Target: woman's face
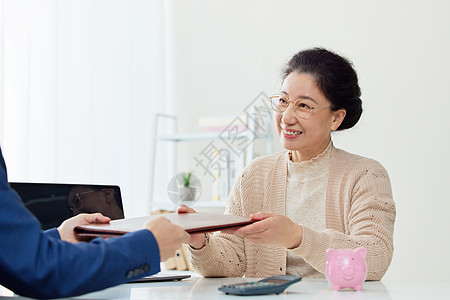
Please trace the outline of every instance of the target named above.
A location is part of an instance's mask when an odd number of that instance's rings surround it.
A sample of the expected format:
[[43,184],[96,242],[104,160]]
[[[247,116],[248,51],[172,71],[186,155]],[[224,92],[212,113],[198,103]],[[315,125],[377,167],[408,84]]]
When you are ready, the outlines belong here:
[[[294,161],[301,161],[308,160],[318,155],[324,151],[330,142],[331,136],[331,131],[337,129],[345,116],[345,110],[332,111],[327,108],[313,109],[308,119],[304,119],[299,117],[294,109],[294,104],[290,101],[287,109],[283,112],[275,112],[275,118],[277,126],[277,131],[280,138],[281,145],[285,148],[292,151]],[[330,107],[331,103],[322,93],[317,86],[313,77],[304,73],[291,72],[283,82],[280,93],[285,95],[290,100],[305,99],[304,102],[313,107]]]

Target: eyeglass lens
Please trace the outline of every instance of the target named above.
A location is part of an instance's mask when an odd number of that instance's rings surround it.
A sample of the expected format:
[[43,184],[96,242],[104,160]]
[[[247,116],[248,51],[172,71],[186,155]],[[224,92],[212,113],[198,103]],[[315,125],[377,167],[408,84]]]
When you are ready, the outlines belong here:
[[292,102],[294,106],[294,109],[299,117],[307,119],[310,115],[313,108],[310,104],[305,101],[306,100],[300,99],[296,100],[295,102],[284,97],[280,96],[272,96],[271,98],[271,102],[272,108],[276,111],[280,112],[284,112],[288,107],[290,102]]

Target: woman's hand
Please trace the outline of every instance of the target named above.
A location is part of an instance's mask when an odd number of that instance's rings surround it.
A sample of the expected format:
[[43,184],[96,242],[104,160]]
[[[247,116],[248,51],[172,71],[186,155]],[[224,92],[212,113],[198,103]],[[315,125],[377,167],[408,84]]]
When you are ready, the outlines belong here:
[[[198,233],[196,234],[191,234],[189,245],[195,249],[200,249],[204,247],[206,243],[206,235],[203,233]],[[183,204],[178,209],[178,213],[195,213],[197,212],[193,209]]]
[[76,226],[93,224],[97,223],[103,224],[108,223],[112,220],[108,217],[104,216],[100,213],[88,214],[82,213],[68,219],[63,222],[57,229],[60,235],[61,239],[68,242],[74,243],[81,242],[76,237],[74,233],[74,229]]
[[251,219],[258,222],[236,229],[225,229],[221,231],[224,233],[233,234],[247,238],[247,239],[259,244],[283,246],[289,249],[293,249],[301,245],[303,231],[302,226],[293,222],[287,217],[280,214],[263,212],[258,212],[260,213],[250,215]]

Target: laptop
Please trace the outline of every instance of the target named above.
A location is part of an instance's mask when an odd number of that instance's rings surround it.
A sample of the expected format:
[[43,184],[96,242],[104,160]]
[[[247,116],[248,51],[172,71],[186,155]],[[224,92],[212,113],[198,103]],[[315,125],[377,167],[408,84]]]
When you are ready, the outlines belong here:
[[[25,206],[39,221],[43,230],[58,227],[65,220],[80,213],[92,213],[99,212],[113,220],[121,219],[125,218],[120,187],[115,185],[79,184],[55,183],[40,183],[18,182],[10,182],[10,186],[19,194]],[[182,274],[157,274],[141,278],[130,283],[180,280],[191,277],[190,275]]]
[[27,209],[31,211],[39,221],[43,230],[59,226],[64,220],[81,213],[92,213],[99,212],[109,217],[113,220],[124,218],[124,212],[120,188],[116,185],[73,184],[59,183],[38,183],[10,182],[10,186],[18,193]]

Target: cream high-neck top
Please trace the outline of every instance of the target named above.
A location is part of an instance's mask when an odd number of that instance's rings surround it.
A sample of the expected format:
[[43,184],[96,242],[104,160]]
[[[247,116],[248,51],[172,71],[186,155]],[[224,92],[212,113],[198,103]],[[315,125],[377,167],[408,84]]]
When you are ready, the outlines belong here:
[[[331,147],[332,143],[330,142],[327,148],[320,154],[316,157],[310,160],[301,162],[294,162],[288,160],[287,188],[286,193],[286,216],[296,223],[310,228],[316,231],[323,231],[326,227],[326,188],[328,181],[329,168],[331,153]],[[287,254],[286,274],[289,274],[312,278],[324,278],[323,274],[319,272],[310,265],[299,255],[288,249]]]

